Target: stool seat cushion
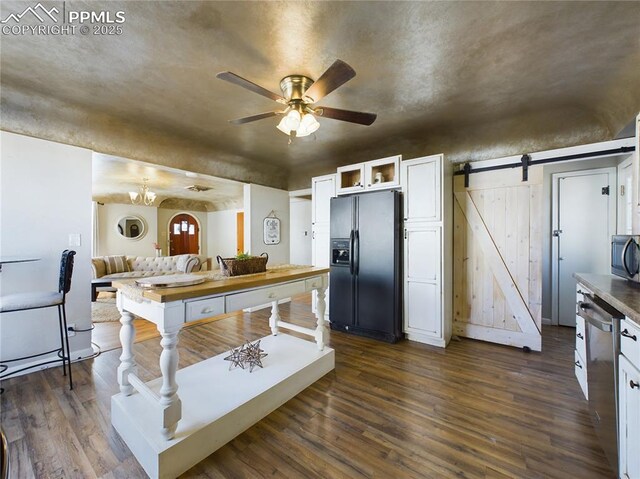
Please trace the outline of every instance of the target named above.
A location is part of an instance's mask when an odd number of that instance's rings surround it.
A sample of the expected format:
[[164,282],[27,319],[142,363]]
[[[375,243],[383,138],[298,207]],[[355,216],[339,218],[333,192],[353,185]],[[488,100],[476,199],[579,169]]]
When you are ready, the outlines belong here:
[[59,292],[30,292],[26,293],[19,293],[0,296],[0,312],[6,312],[33,309],[58,305],[63,303],[63,293]]

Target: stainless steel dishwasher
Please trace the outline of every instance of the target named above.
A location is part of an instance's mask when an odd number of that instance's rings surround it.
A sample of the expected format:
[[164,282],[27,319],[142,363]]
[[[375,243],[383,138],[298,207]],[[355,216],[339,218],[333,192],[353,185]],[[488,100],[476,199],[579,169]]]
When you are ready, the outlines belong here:
[[623,314],[613,308],[595,295],[585,294],[584,301],[578,302],[578,314],[585,319],[586,333],[588,398],[592,422],[597,433],[601,445],[612,468],[618,478],[618,445],[617,416],[618,408],[617,387],[618,355],[620,350],[619,337],[620,319],[624,318]]

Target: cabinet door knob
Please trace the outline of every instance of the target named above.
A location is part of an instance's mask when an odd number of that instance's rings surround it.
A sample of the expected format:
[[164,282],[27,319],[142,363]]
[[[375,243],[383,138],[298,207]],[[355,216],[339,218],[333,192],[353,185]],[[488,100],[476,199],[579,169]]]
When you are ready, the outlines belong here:
[[635,382],[632,380],[630,380],[629,384],[631,388],[632,389],[636,388],[640,389],[640,383],[636,382]]
[[631,335],[626,328],[621,333],[622,336],[632,339],[633,341],[637,341],[637,339],[636,335]]
[[582,366],[579,361],[575,361],[575,366],[580,367],[578,368],[582,369]]

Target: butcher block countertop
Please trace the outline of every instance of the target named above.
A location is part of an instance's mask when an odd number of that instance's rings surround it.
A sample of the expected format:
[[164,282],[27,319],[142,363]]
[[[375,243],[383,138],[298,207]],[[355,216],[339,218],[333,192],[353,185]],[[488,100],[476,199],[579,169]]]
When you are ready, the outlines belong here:
[[[230,277],[206,281],[200,284],[182,287],[145,289],[142,293],[142,297],[154,301],[163,303],[238,291],[303,279],[321,274],[329,273],[329,268],[315,267],[297,267],[289,269],[276,269],[262,273]],[[113,287],[118,288],[130,287],[134,281],[113,281]],[[195,273],[206,275],[207,271],[203,273]]]
[[582,273],[575,273],[574,276],[580,284],[582,284],[588,288],[604,301],[623,313],[640,327],[640,283],[634,283],[612,275],[606,275]]

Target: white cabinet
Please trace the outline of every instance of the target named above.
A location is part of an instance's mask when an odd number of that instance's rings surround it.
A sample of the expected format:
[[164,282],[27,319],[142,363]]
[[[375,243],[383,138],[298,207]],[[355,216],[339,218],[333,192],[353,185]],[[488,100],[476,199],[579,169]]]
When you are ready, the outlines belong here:
[[355,193],[374,190],[394,188],[398,187],[400,183],[399,171],[401,156],[398,155],[389,157],[337,168],[337,185],[336,192],[338,195]]
[[365,190],[371,190],[394,188],[400,185],[399,171],[401,155],[397,155],[390,157],[371,161],[364,163],[365,179]]
[[362,192],[365,188],[364,169],[364,163],[340,167],[337,170],[336,181],[337,179],[337,186],[336,190],[337,194],[346,194]]
[[406,193],[404,197],[404,213],[405,221],[424,221],[431,222],[441,220],[441,183],[442,177],[441,166],[442,160],[440,155],[426,158],[420,161],[410,160],[402,163],[402,175],[401,182]]
[[626,479],[640,479],[640,370],[629,361],[625,356],[621,354],[619,362],[619,456],[620,477]]
[[576,329],[574,359],[574,373],[585,398],[588,399],[587,367],[586,356],[586,327],[584,318],[578,315],[578,304],[584,300],[584,293],[593,294],[585,286],[578,283],[576,287]]
[[[312,262],[314,266],[329,267],[330,263],[330,198],[335,197],[336,189],[336,175],[332,174],[319,177],[312,178]],[[326,306],[325,319],[329,319],[329,291],[327,288],[326,297]],[[315,290],[313,294],[312,308],[315,313],[316,295]]]
[[[447,344],[451,336],[451,253],[449,249],[451,242],[450,224],[442,219],[452,217],[443,213],[443,207],[446,203],[443,193],[444,161],[442,154],[428,157],[402,161],[400,165],[404,205],[404,329],[408,339],[443,347]],[[446,192],[450,195],[451,191],[448,187]]]

